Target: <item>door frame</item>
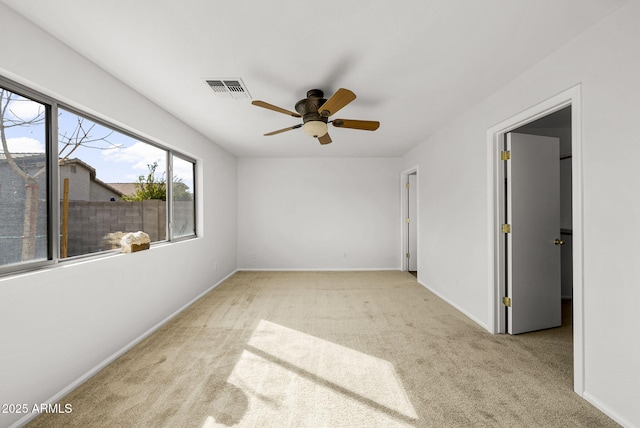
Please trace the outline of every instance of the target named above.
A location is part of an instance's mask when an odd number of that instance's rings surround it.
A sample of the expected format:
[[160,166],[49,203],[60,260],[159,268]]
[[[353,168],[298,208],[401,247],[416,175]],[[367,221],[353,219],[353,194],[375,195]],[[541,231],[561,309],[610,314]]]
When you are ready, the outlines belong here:
[[[406,255],[406,250],[408,246],[408,230],[406,222],[406,219],[409,215],[407,202],[408,196],[406,185],[408,181],[408,176],[415,173],[417,177],[416,182],[415,202],[416,206],[416,253],[415,257],[417,257],[420,252],[419,248],[420,244],[419,238],[420,234],[419,228],[420,224],[419,219],[419,179],[419,169],[418,164],[400,173],[400,192],[401,196],[400,200],[401,206],[400,211],[401,215],[400,222],[401,242],[400,255],[401,261],[400,265],[402,271],[409,271],[409,264]],[[419,259],[417,260],[418,272],[420,272]]]
[[490,271],[488,280],[489,312],[492,316],[491,332],[495,334],[505,333],[505,315],[501,301],[505,293],[505,246],[501,226],[504,222],[504,170],[500,155],[505,134],[528,123],[555,112],[567,106],[571,105],[572,149],[572,211],[573,243],[573,297],[574,391],[582,397],[584,393],[584,305],[583,294],[584,290],[583,267],[583,191],[582,168],[581,113],[580,106],[581,86],[578,84],[531,107],[486,130],[487,146],[488,232],[488,251]]

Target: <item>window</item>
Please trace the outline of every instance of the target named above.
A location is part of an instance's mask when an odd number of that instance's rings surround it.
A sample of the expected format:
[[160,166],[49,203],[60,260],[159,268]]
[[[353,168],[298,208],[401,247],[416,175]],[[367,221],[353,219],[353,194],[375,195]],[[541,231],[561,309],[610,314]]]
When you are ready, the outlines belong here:
[[49,172],[46,147],[48,138],[47,125],[50,115],[48,106],[0,87],[0,131],[2,143],[0,150],[0,266],[20,264],[49,259],[48,244],[49,240],[47,224],[48,200],[47,179]]
[[61,107],[58,116],[58,146],[61,210],[61,226],[60,257],[63,258],[118,248],[122,236],[128,232],[145,231],[153,242],[166,240],[166,175],[167,151],[95,122]]
[[172,158],[173,172],[172,201],[173,199],[173,213],[172,222],[173,238],[179,238],[195,235],[195,206],[194,183],[194,171],[195,167],[194,163],[174,155]]
[[[0,128],[2,139],[0,150],[0,273],[24,269],[43,263],[56,263],[62,259],[118,249],[122,235],[128,232],[145,231],[153,242],[195,237],[195,163],[184,156],[67,108],[60,107],[56,101],[0,78]],[[167,186],[167,177],[171,177],[171,186]],[[50,131],[57,124],[56,132]]]

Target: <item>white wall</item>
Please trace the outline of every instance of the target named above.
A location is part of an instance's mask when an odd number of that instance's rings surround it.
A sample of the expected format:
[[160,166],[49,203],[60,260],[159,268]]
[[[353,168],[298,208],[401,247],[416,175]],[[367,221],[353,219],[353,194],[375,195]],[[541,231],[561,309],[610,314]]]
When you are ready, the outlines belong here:
[[337,159],[333,158],[306,159],[240,158],[238,162],[238,262],[241,269],[400,269],[400,158]]
[[638,53],[640,2],[629,2],[606,19],[581,35],[477,106],[460,116],[445,128],[405,156],[402,164],[406,169],[419,162],[420,236],[419,280],[448,299],[486,327],[492,322],[489,310],[490,288],[487,280],[491,266],[488,192],[486,130],[577,84],[581,84],[584,260],[584,397],[626,426],[640,426],[640,342],[639,338],[640,274],[640,209],[638,163],[640,156],[640,57]]
[[[236,269],[236,162],[235,158],[138,94],[0,4],[0,53],[0,74],[39,90],[166,145],[170,145],[198,159],[198,189],[200,238],[169,245],[156,246],[145,252],[61,264],[53,268],[22,275],[0,278],[0,403],[42,403],[58,393],[205,290]],[[21,415],[0,414],[0,426],[6,426],[19,419]]]
[[[631,2],[481,103],[398,161],[391,159],[241,159],[237,168],[233,157],[0,4],[0,37],[11,42],[0,44],[0,72],[84,110],[110,120],[166,144],[173,144],[200,161],[200,228],[205,232],[200,239],[154,248],[146,252],[87,261],[0,280],[0,403],[39,403],[52,396],[238,266],[246,268],[399,268],[399,224],[399,172],[419,164],[420,240],[419,279],[486,327],[491,323],[487,282],[491,265],[487,252],[489,247],[486,129],[576,84],[582,84],[582,123],[584,218],[584,290],[585,396],[626,426],[640,426],[640,352],[638,307],[640,300],[640,209],[638,163],[640,156],[640,88],[638,51],[640,3]],[[0,414],[0,425],[7,425],[19,417]],[[212,271],[213,262],[218,261],[218,271]],[[236,179],[240,196],[236,199]]]

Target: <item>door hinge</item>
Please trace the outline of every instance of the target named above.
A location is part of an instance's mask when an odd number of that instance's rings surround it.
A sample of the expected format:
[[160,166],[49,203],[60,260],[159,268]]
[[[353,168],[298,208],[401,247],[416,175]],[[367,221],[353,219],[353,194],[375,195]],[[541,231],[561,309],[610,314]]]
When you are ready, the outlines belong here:
[[511,298],[509,297],[503,297],[502,300],[503,305],[507,307],[511,307]]
[[410,184],[408,181],[406,184],[406,188],[409,189],[410,188]]
[[510,160],[511,154],[510,156],[510,151],[501,151],[501,160],[506,161],[506,160]]
[[406,257],[409,258],[410,258],[410,253],[406,253]]
[[511,233],[511,225],[509,224],[503,224],[502,227],[502,232],[505,233]]
[[410,223],[410,218],[406,218],[406,223]]

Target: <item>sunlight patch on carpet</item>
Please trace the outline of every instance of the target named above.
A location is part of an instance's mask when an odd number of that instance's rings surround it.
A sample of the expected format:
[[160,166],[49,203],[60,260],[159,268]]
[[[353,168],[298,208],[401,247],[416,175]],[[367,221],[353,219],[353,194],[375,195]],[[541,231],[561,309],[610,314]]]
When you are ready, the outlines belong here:
[[[322,426],[413,426],[418,417],[392,364],[388,361],[261,319],[227,381],[241,389],[250,399],[241,426],[259,420],[291,426],[314,426],[318,423]],[[208,427],[218,426],[213,418],[204,424]]]

